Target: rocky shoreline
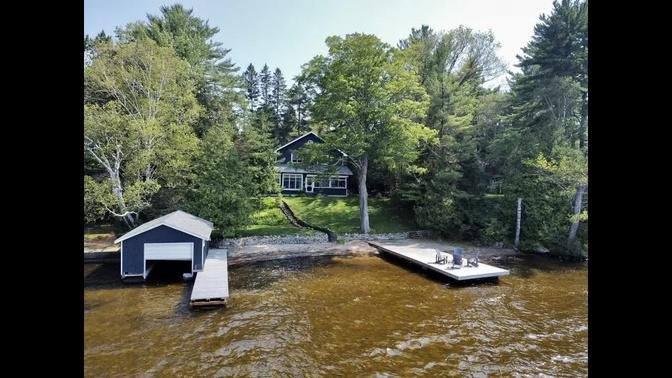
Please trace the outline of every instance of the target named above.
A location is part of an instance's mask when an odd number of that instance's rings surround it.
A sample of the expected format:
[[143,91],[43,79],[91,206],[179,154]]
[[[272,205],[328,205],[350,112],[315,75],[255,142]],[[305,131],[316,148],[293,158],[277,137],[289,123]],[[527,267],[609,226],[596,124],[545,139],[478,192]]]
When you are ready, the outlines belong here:
[[[257,236],[232,239],[225,239],[213,244],[210,248],[228,248],[228,260],[230,266],[234,266],[272,260],[306,257],[329,256],[364,255],[378,254],[378,250],[369,244],[368,241],[381,241],[396,244],[411,244],[419,247],[443,250],[450,249],[455,245],[447,242],[433,239],[428,231],[412,231],[396,233],[376,234],[340,234],[337,242],[328,242],[327,234],[311,235],[265,236]],[[492,247],[463,246],[466,254],[474,254],[478,252],[483,260],[496,259],[506,256],[519,255],[517,251],[497,245]],[[85,251],[85,263],[119,262],[120,256],[118,251]]]
[[[255,236],[231,239],[224,239],[217,244],[217,248],[224,248],[241,247],[257,245],[284,245],[305,244],[328,243],[328,238],[326,234],[320,234],[316,235],[296,235],[274,236]],[[347,233],[338,235],[338,242],[345,243],[353,241],[364,241],[401,240],[427,238],[431,237],[431,232],[423,230],[413,231],[393,233],[371,234]]]

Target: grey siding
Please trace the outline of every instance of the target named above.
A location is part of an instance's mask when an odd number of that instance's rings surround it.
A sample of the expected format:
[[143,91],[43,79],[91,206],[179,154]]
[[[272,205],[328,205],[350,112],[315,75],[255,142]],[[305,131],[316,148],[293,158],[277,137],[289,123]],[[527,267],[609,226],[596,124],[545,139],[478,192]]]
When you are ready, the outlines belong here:
[[202,239],[193,236],[174,229],[164,225],[160,226],[133,237],[126,240],[122,241],[123,251],[123,255],[122,260],[123,264],[122,271],[124,275],[142,275],[144,262],[144,243],[160,243],[183,242],[190,242],[194,243],[194,257],[192,270],[197,271],[202,270],[203,263],[202,260]]
[[[346,188],[315,188],[314,191],[314,195],[320,194],[328,196],[344,196],[348,193]],[[309,193],[305,193],[309,195],[311,194]]]

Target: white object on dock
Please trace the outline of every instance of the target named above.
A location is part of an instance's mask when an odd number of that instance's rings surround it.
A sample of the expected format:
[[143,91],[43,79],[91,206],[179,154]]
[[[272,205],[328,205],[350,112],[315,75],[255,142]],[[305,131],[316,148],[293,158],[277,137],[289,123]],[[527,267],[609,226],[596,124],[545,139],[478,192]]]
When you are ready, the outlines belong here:
[[496,277],[508,275],[510,271],[479,262],[478,267],[467,266],[467,259],[463,257],[463,264],[458,268],[452,268],[452,261],[442,264],[436,263],[436,249],[401,246],[374,242],[369,242],[370,245],[381,251],[400,257],[423,267],[431,269],[445,276],[461,281],[473,279]]
[[228,272],[227,249],[210,249],[204,265],[203,271],[196,273],[196,278],[193,287],[190,302],[190,306],[203,306],[226,305],[229,296],[228,285]]

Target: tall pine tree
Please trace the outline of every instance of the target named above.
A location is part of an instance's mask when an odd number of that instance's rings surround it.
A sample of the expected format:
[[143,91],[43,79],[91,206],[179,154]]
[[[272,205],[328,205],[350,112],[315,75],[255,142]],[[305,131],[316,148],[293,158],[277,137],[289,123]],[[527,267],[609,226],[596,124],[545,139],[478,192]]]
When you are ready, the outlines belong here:
[[238,73],[238,69],[227,55],[231,51],[222,47],[220,42],[213,41],[213,37],[220,31],[218,27],[210,27],[207,20],[200,19],[193,14],[193,9],[187,9],[178,4],[167,6],[161,6],[159,15],[147,15],[148,21],[131,23],[124,28],[117,28],[116,33],[121,42],[138,40],[148,38],[154,41],[160,46],[171,47],[179,57],[185,60],[196,70],[197,84],[197,99],[205,110],[195,126],[195,131],[199,137],[203,137],[208,128],[215,124],[225,122],[232,122],[235,117],[234,110],[243,99],[238,90],[242,85]]
[[262,102],[262,107],[270,107],[272,103],[271,94],[272,96],[271,83],[271,75],[270,70],[267,64],[265,64],[259,74],[259,91],[261,96]]
[[276,124],[275,126],[274,137],[279,145],[286,144],[288,132],[283,121],[285,109],[286,93],[286,86],[284,78],[280,69],[276,68],[273,74],[271,83],[272,91],[271,95],[272,107]]
[[246,96],[250,107],[250,111],[254,111],[256,109],[257,101],[260,97],[259,86],[259,77],[252,63],[250,63],[247,68],[243,75],[243,77],[246,89]]
[[554,2],[551,14],[540,16],[540,22],[535,26],[533,38],[523,50],[525,54],[519,58],[522,74],[516,74],[511,83],[511,94],[503,129],[491,145],[490,150],[491,159],[499,166],[504,174],[504,192],[509,202],[521,196],[526,206],[525,221],[522,226],[521,248],[535,248],[537,243],[558,251],[569,251],[580,254],[586,243],[586,232],[579,232],[580,220],[586,225],[587,212],[583,216],[581,203],[587,188],[587,108],[588,104],[587,79],[587,2],[563,0]]

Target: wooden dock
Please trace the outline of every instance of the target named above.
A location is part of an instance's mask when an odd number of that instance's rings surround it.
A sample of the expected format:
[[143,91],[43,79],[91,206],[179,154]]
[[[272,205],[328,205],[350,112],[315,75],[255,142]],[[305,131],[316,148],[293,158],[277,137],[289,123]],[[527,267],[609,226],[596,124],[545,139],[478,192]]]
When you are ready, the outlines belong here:
[[[479,263],[479,267],[466,266],[468,255],[463,256],[463,263],[461,267],[453,269],[451,262],[444,264],[440,264],[436,263],[436,249],[430,248],[425,248],[401,246],[376,242],[369,242],[370,245],[376,248],[380,251],[399,257],[422,267],[430,269],[450,278],[461,281],[476,279],[504,276],[509,274],[508,270],[503,269],[482,263]],[[452,255],[448,254],[450,256],[447,260],[452,261]]]
[[209,306],[226,305],[229,296],[228,283],[228,272],[227,249],[210,249],[204,265],[203,272],[196,272],[196,278],[193,287],[190,302],[190,306],[194,307],[199,306]]

